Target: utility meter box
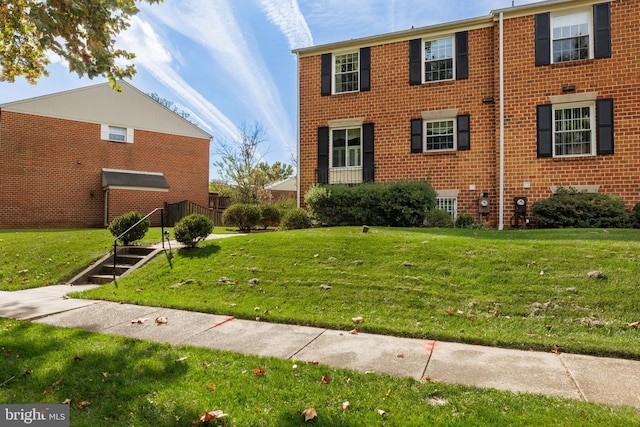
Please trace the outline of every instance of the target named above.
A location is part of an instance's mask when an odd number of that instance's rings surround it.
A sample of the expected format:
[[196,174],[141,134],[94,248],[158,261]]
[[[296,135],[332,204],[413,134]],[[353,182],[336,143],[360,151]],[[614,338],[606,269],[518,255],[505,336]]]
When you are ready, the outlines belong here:
[[514,197],[514,208],[516,213],[526,213],[527,209],[527,198],[523,196],[517,196],[519,197]]
[[490,212],[490,203],[488,195],[482,195],[478,200],[478,208],[480,213],[483,214],[489,214]]

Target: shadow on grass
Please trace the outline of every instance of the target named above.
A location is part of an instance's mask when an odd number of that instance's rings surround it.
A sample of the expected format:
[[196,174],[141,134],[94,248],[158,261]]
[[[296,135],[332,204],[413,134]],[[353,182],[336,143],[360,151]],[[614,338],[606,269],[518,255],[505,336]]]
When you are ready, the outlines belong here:
[[187,247],[183,247],[179,248],[177,252],[181,257],[189,259],[200,258],[206,258],[215,254],[220,251],[220,246],[214,243],[210,243],[210,244],[199,247],[191,248]]
[[197,418],[201,408],[189,407],[178,399],[162,406],[155,404],[156,396],[167,387],[179,388],[188,370],[187,364],[175,362],[181,355],[171,346],[106,335],[101,336],[74,329],[62,329],[41,325],[11,322],[11,327],[3,331],[1,325],[3,362],[0,366],[0,380],[7,382],[0,388],[0,400],[4,403],[24,404],[29,403],[58,404],[70,399],[70,425],[134,425],[155,426],[184,425]]

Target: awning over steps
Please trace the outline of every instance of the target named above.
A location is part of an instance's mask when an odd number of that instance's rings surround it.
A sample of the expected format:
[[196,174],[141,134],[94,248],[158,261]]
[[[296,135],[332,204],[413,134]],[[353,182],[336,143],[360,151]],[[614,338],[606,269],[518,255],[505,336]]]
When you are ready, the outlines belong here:
[[170,187],[163,174],[158,172],[149,172],[108,169],[102,168],[102,184],[104,190],[117,189],[151,191],[168,192]]

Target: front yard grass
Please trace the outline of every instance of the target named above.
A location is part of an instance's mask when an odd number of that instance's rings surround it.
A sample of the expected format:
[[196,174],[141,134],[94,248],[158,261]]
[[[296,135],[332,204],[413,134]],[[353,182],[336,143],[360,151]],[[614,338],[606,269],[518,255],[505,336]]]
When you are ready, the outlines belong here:
[[[0,401],[4,404],[56,404],[64,402],[70,404],[70,426],[189,426],[207,411],[222,410],[229,416],[205,425],[238,426],[416,426],[420,425],[467,426],[627,426],[640,424],[640,413],[637,408],[616,407],[548,397],[448,385],[331,368],[302,361],[290,361],[241,355],[199,348],[167,345],[38,324],[0,319]],[[318,416],[313,422],[305,423],[301,411],[314,407]],[[344,411],[339,405],[349,401],[350,410]]]
[[[240,318],[351,330],[356,327],[360,331],[515,348],[590,354],[640,359],[640,278],[640,230],[529,230],[519,231],[373,228],[366,234],[353,226],[271,233],[260,233],[203,243],[199,249],[174,251],[174,258],[159,256],[148,265],[118,282],[84,293],[82,297],[230,315]],[[354,324],[351,319],[362,316],[365,322]]]

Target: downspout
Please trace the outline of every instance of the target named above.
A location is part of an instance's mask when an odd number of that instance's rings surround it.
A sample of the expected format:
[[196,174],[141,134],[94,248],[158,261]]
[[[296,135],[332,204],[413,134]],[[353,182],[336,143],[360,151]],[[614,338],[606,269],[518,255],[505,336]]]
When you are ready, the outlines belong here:
[[296,145],[297,143],[296,152],[296,166],[297,170],[296,176],[297,207],[301,207],[301,176],[300,172],[301,168],[300,163],[300,63],[299,65],[300,57],[299,52],[296,52],[296,64],[297,68],[296,72],[297,76],[296,83],[297,87],[296,88]]
[[499,102],[500,106],[499,111],[500,132],[499,139],[499,220],[498,229],[503,231],[504,227],[504,144],[504,66],[503,43],[503,12],[500,12],[499,21]]

